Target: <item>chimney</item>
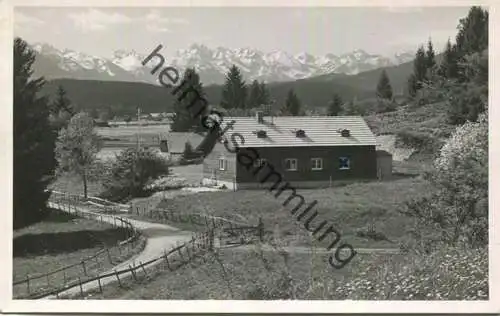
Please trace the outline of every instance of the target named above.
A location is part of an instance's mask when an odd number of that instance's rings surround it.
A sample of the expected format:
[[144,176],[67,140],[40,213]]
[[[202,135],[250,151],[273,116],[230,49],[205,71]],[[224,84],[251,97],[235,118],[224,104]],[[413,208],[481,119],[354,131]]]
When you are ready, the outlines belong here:
[[261,124],[264,123],[264,115],[263,111],[258,111],[257,110],[256,115],[257,122]]
[[341,132],[341,136],[344,137],[350,137],[350,130],[346,129],[343,129]]

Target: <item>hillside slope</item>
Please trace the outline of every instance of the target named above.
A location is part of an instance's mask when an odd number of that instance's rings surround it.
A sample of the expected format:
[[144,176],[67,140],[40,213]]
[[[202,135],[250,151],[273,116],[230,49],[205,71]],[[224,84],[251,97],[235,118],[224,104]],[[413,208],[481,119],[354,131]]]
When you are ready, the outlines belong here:
[[[69,97],[78,108],[85,109],[100,108],[104,106],[110,106],[121,114],[134,114],[138,105],[145,112],[172,112],[174,99],[170,89],[145,83],[65,79],[55,79],[47,82],[43,89],[42,93],[52,98],[56,95],[57,85],[62,85],[67,92]],[[305,106],[312,107],[326,106],[334,92],[339,93],[345,99],[369,97],[372,93],[369,91],[365,91],[354,87],[346,86],[341,83],[333,84],[329,82],[310,82],[305,80],[293,82],[268,84],[271,97],[278,104],[283,104],[290,88],[294,88],[297,94]],[[212,104],[220,104],[223,86],[218,85],[212,85],[204,88],[207,100]]]

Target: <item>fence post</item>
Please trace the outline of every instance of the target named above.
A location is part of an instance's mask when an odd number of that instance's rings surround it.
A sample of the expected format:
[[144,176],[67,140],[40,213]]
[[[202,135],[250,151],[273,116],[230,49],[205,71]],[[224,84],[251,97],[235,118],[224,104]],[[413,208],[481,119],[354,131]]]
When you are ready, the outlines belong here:
[[137,278],[135,272],[135,264],[133,269],[132,265],[129,265],[129,267],[131,271],[133,277],[136,282],[137,280]]
[[82,298],[84,294],[83,293],[83,289],[81,279],[82,278],[78,277],[79,285]]
[[178,250],[179,256],[180,256],[182,261],[184,262],[184,257],[182,255],[181,249],[183,248],[178,248]]
[[168,259],[168,255],[167,254],[166,249],[164,249],[164,257],[167,264],[168,269],[171,270],[170,264]]
[[142,268],[144,273],[146,277],[148,276],[144,266],[141,261],[139,263]]
[[84,260],[81,261],[81,262],[83,270],[85,276],[87,276],[87,273]]
[[26,278],[27,288],[28,295],[32,294],[30,292],[30,281],[29,274],[26,274]]
[[119,283],[119,286],[122,287],[121,281],[119,277],[118,273],[115,269],[115,275]]
[[186,251],[187,253],[187,257],[188,261],[187,262],[191,261],[191,254],[189,250],[189,247],[190,241],[186,243],[185,244]]
[[110,264],[113,264],[111,256],[109,252],[109,248],[106,248],[107,255],[109,260]]

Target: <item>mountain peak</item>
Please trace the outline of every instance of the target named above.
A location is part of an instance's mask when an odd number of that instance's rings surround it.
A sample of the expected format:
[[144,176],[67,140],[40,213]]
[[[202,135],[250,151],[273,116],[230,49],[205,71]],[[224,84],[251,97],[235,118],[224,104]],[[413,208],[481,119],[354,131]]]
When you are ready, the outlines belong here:
[[[322,56],[314,55],[304,51],[294,55],[282,50],[274,50],[266,53],[249,47],[235,48],[220,47],[210,48],[203,44],[194,43],[185,49],[179,49],[172,58],[168,58],[167,63],[176,67],[181,74],[187,67],[195,67],[200,74],[201,78],[205,84],[219,84],[223,82],[227,71],[234,64],[240,68],[247,82],[255,79],[266,82],[287,81],[307,78],[332,73],[352,75],[360,72],[402,63],[413,59],[413,53],[403,52],[396,54],[389,58],[379,55],[372,55],[360,49],[339,56],[329,53]],[[47,43],[36,43],[31,46],[42,55],[58,57],[43,60],[58,61],[53,67],[63,70],[64,76],[57,72],[57,76],[79,79],[84,71],[86,79],[97,77],[101,80],[136,81],[156,83],[156,78],[149,73],[148,68],[153,67],[151,63],[144,67],[141,62],[145,57],[133,50],[118,49],[113,52],[111,58],[102,58],[67,49],[60,50]],[[41,74],[49,77],[53,74]]]

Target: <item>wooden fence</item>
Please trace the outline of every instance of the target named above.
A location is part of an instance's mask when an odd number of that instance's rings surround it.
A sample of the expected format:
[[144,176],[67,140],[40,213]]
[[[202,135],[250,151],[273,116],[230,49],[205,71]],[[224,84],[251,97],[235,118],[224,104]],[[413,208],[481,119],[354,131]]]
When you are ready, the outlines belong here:
[[[125,279],[131,277],[137,281],[140,273],[147,278],[148,274],[146,269],[156,263],[163,262],[170,271],[173,271],[206,253],[208,250],[213,249],[213,234],[209,232],[196,234],[190,240],[169,250],[165,249],[163,255],[143,263],[141,262],[137,265],[129,265],[128,269],[116,270],[108,273],[85,279],[78,278],[78,280],[39,295],[34,295],[29,298],[36,299],[51,296],[56,296],[56,298],[68,297],[72,297],[79,294],[83,298],[86,292],[82,286],[92,282],[97,282],[96,290],[103,293],[103,279],[110,279],[117,282],[118,286],[122,286]],[[79,287],[79,292],[71,294],[66,294],[62,292]],[[87,291],[91,293],[94,289]]]
[[239,222],[211,215],[200,213],[188,213],[180,211],[152,208],[145,206],[140,206],[132,205],[130,211],[134,214],[153,219],[162,223],[188,223],[194,225],[205,227],[205,231],[214,230],[222,246],[225,244],[229,245],[246,244],[253,242],[257,238],[261,243],[264,239],[266,234],[269,234],[265,230],[262,218],[259,217],[258,223],[254,225]]
[[52,287],[58,286],[55,279],[62,280],[65,285],[77,279],[92,277],[99,270],[99,266],[107,260],[113,266],[113,258],[127,256],[133,252],[139,241],[140,233],[127,219],[114,216],[112,220],[105,221],[106,217],[111,219],[111,216],[78,211],[77,204],[85,205],[83,200],[68,195],[60,194],[53,194],[49,200],[49,204],[61,210],[76,216],[107,223],[126,232],[126,239],[118,242],[116,246],[110,248],[106,247],[89,257],[83,259],[79,262],[56,269],[45,273],[34,275],[27,274],[22,278],[13,281],[13,287],[25,287],[23,298],[30,298],[48,293]]
[[[221,241],[230,239],[237,240],[242,243],[241,237],[248,234],[253,237],[258,236],[261,241],[265,233],[263,223],[260,218],[257,226],[239,223],[218,217],[200,214],[186,214],[178,212],[157,210],[151,210],[150,217],[156,216],[160,219],[171,221],[189,221],[193,224],[203,225],[206,229],[202,232],[195,233],[190,240],[182,244],[174,246],[170,249],[164,249],[162,255],[146,262],[141,262],[137,265],[131,265],[127,268],[93,276],[86,275],[84,265],[81,264],[81,273],[76,279],[55,286],[50,290],[34,293],[29,291],[29,282],[34,279],[29,277],[24,280],[19,280],[16,285],[27,284],[27,296],[22,298],[35,299],[54,296],[57,298],[78,296],[84,297],[86,292],[98,291],[102,293],[104,284],[111,282],[116,282],[118,286],[122,286],[125,279],[132,278],[138,282],[140,273],[145,277],[149,275],[146,269],[162,262],[168,270],[173,271],[210,251],[214,249],[217,235]],[[85,205],[86,201],[81,196],[65,194],[59,192],[50,199],[53,203],[63,210],[76,215],[102,221],[103,216],[115,218],[115,220],[125,226],[130,227],[133,233],[124,243],[129,243],[133,240],[137,240],[138,232],[128,220],[117,216],[98,214],[78,211],[77,205]],[[95,286],[85,292],[84,285],[96,282]],[[80,291],[65,292],[78,287]],[[39,278],[46,277],[47,274],[36,276]],[[93,258],[88,258],[83,262],[89,262]],[[115,206],[103,206],[103,208],[113,207]],[[134,212],[133,207],[129,211]],[[106,278],[108,282],[103,282]],[[79,266],[75,264],[70,266]],[[56,273],[61,271],[52,272]]]

